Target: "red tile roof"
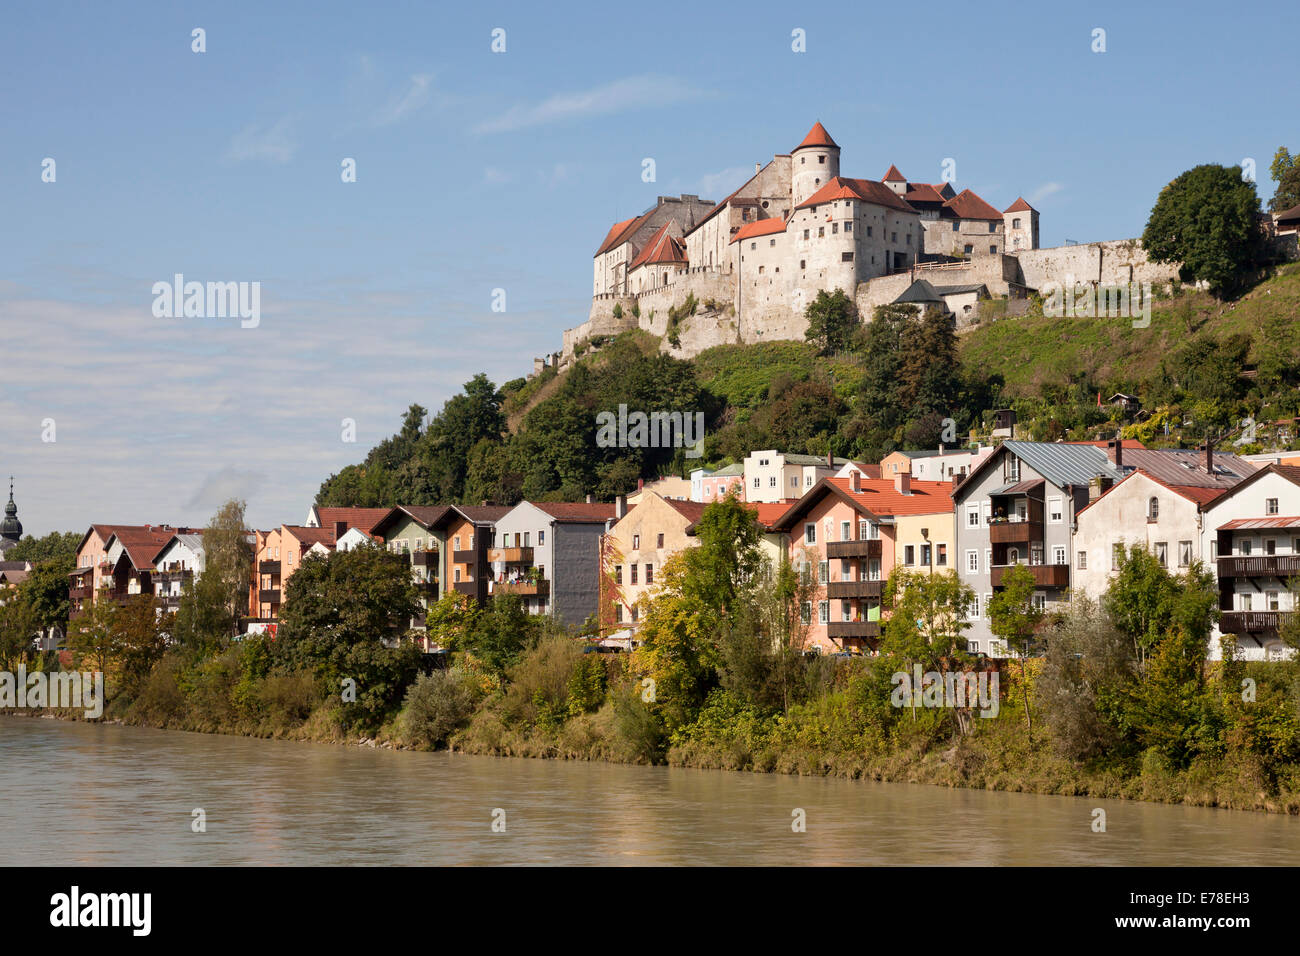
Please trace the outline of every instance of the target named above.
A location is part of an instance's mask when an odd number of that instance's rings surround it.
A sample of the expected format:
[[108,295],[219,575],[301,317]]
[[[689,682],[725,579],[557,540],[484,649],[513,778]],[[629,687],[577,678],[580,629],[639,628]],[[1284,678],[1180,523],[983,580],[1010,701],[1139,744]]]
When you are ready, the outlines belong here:
[[1007,213],[1021,211],[1037,211],[1020,196],[1010,207],[1003,211]]
[[855,494],[850,491],[850,478],[830,478],[826,480],[854,499],[862,502],[874,513],[880,515],[914,515],[950,512],[954,509],[951,495],[952,483],[948,481],[934,481],[912,480],[910,484],[910,495],[898,492],[893,479],[862,479],[860,485],[861,491]]
[[283,530],[301,543],[309,547],[317,543],[333,548],[336,542],[333,526],[323,527],[289,526],[285,524]]
[[707,504],[695,502],[664,498],[665,502],[684,517],[691,523],[697,522],[702,516]]
[[1272,530],[1300,528],[1300,517],[1269,516],[1264,518],[1237,518],[1219,526],[1216,530],[1240,530],[1244,529],[1263,530]]
[[882,183],[868,180],[835,177],[796,208],[801,208],[818,205],[839,199],[855,199],[906,212],[916,212],[913,208]]
[[761,503],[750,503],[743,505],[757,513],[757,522],[767,530],[772,530],[780,518],[790,508],[790,502],[784,500],[783,502]]
[[684,242],[669,234],[669,228],[674,224],[671,219],[658,229],[629,267],[629,271],[642,265],[667,263],[672,264],[678,263],[685,264],[687,260]]
[[882,178],[882,182],[907,182],[906,178],[900,172],[895,165],[891,164],[888,171]]
[[557,522],[568,523],[601,523],[608,519],[616,517],[616,506],[611,503],[529,502],[535,507],[554,518]]
[[619,237],[629,230],[629,227],[636,223],[641,217],[638,216],[615,223],[610,229],[601,245],[593,256],[598,256],[606,252],[617,244],[616,241]]
[[748,238],[784,232],[787,227],[786,221],[780,218],[769,218],[750,223],[740,227],[730,241],[732,243]]
[[320,525],[333,530],[335,522],[341,521],[346,524],[344,531],[356,526],[369,534],[390,512],[391,508],[362,508],[322,507],[317,509]]
[[935,185],[921,183],[909,183],[908,188],[904,197],[908,202],[944,203],[950,197],[945,197]]
[[171,529],[161,530],[156,527],[119,528],[114,534],[134,567],[138,570],[148,570],[154,568],[154,558],[179,530],[188,534],[192,529]]
[[966,189],[946,202],[944,208],[951,211],[957,218],[981,220],[1002,220],[1002,214],[971,190]]
[[836,144],[822,124],[818,120],[795,150],[807,147],[827,147],[838,148],[838,144]]

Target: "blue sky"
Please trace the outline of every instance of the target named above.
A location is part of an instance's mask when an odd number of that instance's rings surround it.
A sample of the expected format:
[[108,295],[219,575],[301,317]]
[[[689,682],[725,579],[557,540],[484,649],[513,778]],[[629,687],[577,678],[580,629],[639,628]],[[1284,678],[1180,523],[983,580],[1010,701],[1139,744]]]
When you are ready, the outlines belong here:
[[[1246,17],[1219,4],[1136,5],[951,4],[928,8],[750,3],[742,15],[715,5],[336,3],[49,3],[10,6],[0,38],[0,308],[4,386],[0,394],[0,471],[16,475],[20,514],[29,532],[83,528],[92,521],[200,523],[227,495],[242,495],[257,527],[301,521],[321,480],[394,431],[411,401],[435,410],[479,369],[500,382],[530,372],[533,356],[559,348],[561,331],[586,318],[592,254],[611,223],[681,191],[719,199],[821,120],[841,145],[843,174],[878,179],[892,162],[914,181],[939,181],[944,158],[956,160],[957,180],[1002,209],[1022,194],[1042,211],[1042,244],[1138,236],[1159,188],[1196,163],[1257,161],[1262,199],[1273,194],[1266,169],[1278,145],[1299,149],[1293,43],[1300,17],[1294,4],[1254,4]],[[262,324],[243,330],[236,319],[155,319],[151,286],[179,272],[194,281],[261,281]],[[341,183],[340,163],[356,159],[357,183]],[[356,444],[341,441],[341,419],[357,421]],[[490,51],[492,29],[506,30],[506,53]],[[206,30],[206,53],[191,52],[193,28]],[[1106,53],[1091,52],[1093,28],[1106,30]],[[657,182],[641,181],[644,157],[656,160]],[[44,158],[56,160],[56,182],[40,181]],[[791,51],[793,29],[806,30],[806,53]],[[491,311],[493,289],[506,290],[506,312]],[[41,441],[45,419],[54,419],[56,441]]]

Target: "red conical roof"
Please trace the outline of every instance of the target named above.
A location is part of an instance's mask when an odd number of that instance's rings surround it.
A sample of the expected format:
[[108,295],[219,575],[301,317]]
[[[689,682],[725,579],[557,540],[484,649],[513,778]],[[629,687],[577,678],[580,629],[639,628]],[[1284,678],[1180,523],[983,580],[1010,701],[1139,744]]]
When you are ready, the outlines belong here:
[[1006,213],[1021,211],[1037,211],[1021,197],[1004,211]]
[[807,147],[824,147],[839,148],[819,120],[812,128],[796,149],[801,149]]
[[889,169],[883,178],[882,182],[907,182],[906,178],[900,172],[895,165],[891,164]]

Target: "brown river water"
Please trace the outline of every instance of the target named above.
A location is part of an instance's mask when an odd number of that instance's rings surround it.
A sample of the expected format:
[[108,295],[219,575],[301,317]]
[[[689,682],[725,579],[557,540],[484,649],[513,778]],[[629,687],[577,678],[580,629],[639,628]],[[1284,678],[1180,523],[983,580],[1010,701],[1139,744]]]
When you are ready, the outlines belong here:
[[[0,720],[0,865],[393,865],[497,864],[658,865],[1292,865],[1300,858],[1300,818],[1113,800],[990,792],[807,777],[394,751],[9,717]],[[1106,833],[1093,832],[1094,808],[1106,811]],[[206,832],[193,832],[194,809],[204,811]],[[805,831],[795,832],[796,811],[802,811]]]

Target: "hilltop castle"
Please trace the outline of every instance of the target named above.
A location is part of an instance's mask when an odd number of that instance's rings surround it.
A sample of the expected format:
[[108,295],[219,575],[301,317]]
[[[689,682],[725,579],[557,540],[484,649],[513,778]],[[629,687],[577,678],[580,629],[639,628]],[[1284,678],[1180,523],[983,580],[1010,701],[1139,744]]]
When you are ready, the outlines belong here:
[[[1131,241],[1039,250],[1039,212],[1021,197],[1001,212],[970,189],[957,191],[951,183],[913,183],[891,164],[881,181],[841,176],[840,148],[819,121],[789,154],[777,154],[732,194],[716,204],[692,194],[663,198],[639,216],[613,224],[593,257],[593,303],[587,323],[565,332],[563,358],[570,359],[584,340],[640,327],[676,342],[676,354],[689,355],[715,344],[802,338],[806,328],[805,309],[821,290],[844,289],[867,318],[875,305],[897,301],[936,302],[972,320],[978,313],[978,300],[993,295],[1021,295],[1065,271],[1096,281],[1133,278],[1134,269],[1145,266],[1145,255]],[[668,315],[691,297],[699,304],[695,319]]]

